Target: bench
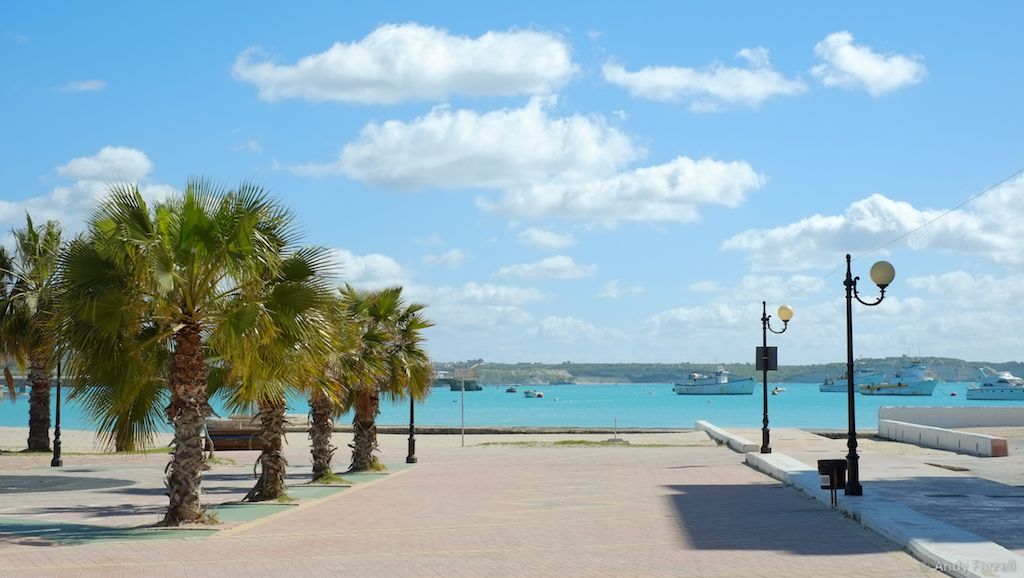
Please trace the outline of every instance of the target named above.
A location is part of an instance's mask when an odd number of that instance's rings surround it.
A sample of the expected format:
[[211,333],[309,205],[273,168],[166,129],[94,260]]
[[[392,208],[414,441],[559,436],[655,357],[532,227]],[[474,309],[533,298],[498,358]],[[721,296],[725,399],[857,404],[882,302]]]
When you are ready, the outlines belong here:
[[210,452],[221,451],[246,450],[261,450],[262,446],[260,441],[258,424],[248,417],[238,417],[227,419],[217,419],[211,418],[206,420],[206,431],[205,450]]

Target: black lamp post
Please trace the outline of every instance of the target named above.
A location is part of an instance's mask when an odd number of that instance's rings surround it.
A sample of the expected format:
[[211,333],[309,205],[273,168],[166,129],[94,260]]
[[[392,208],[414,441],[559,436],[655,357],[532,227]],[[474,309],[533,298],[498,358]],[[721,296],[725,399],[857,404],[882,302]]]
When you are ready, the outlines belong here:
[[56,403],[56,414],[54,438],[53,451],[53,457],[51,461],[51,467],[62,467],[63,463],[61,455],[61,364],[60,360],[57,361],[57,380]]
[[409,427],[408,450],[408,454],[406,458],[406,463],[417,463],[417,458],[415,454],[415,445],[416,441],[415,439],[414,416],[414,399],[410,391],[410,420]]
[[857,453],[857,437],[855,423],[855,390],[852,315],[852,302],[854,298],[860,303],[867,306],[875,306],[883,301],[885,289],[895,278],[895,271],[892,265],[885,261],[878,261],[870,268],[870,277],[880,290],[880,296],[874,302],[866,302],[859,297],[857,286],[860,277],[853,277],[851,271],[851,256],[846,254],[846,277],[844,282],[846,293],[847,370],[848,400],[848,443],[849,452],[847,456],[848,468],[848,477],[844,494],[851,496],[861,496],[863,492],[859,479],[859,457]]
[[778,310],[778,317],[785,324],[779,332],[770,327],[770,317],[766,312],[766,302],[763,300],[762,328],[763,337],[762,358],[758,361],[763,371],[763,412],[762,445],[759,452],[765,455],[771,453],[769,428],[767,376],[770,369],[776,369],[775,360],[771,360],[767,343],[767,331],[777,334],[783,334],[788,327],[788,322],[793,316],[793,309],[787,305],[780,306]]

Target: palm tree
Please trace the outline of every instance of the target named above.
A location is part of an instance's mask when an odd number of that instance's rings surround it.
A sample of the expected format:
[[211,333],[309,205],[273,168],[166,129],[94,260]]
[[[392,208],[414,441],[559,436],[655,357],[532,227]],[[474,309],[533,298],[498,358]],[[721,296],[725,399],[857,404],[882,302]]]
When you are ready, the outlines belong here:
[[284,498],[286,494],[285,478],[287,463],[282,451],[285,431],[286,394],[290,391],[307,391],[320,388],[318,384],[330,344],[329,310],[333,291],[329,283],[329,253],[321,248],[305,248],[281,257],[281,265],[265,271],[263,286],[255,288],[257,295],[238,294],[223,323],[211,338],[211,349],[223,353],[219,358],[225,370],[230,406],[250,410],[256,407],[261,439],[260,478],[245,500],[258,501]]
[[376,335],[377,339],[368,340],[360,357],[363,361],[353,380],[348,383],[344,408],[353,410],[353,434],[351,471],[362,471],[381,468],[374,454],[378,449],[375,420],[380,411],[381,395],[392,401],[400,401],[411,396],[422,400],[429,392],[431,369],[429,358],[422,348],[423,337],[420,332],[434,325],[422,316],[425,304],[404,304],[399,286],[370,293],[362,293],[347,285],[342,293],[351,313],[364,329],[364,335]]
[[[207,468],[202,444],[205,419],[211,412],[207,395],[210,343],[231,344],[233,339],[220,337],[244,326],[231,325],[260,307],[267,271],[280,272],[283,258],[298,239],[290,213],[256,186],[248,183],[228,192],[203,180],[189,180],[183,193],[150,208],[135,185],[115,185],[89,220],[86,232],[70,245],[60,263],[61,331],[70,355],[69,372],[108,441],[120,440],[135,448],[148,442],[156,425],[154,405],[169,396],[163,416],[173,429],[173,451],[166,482],[170,501],[163,523],[170,526],[203,520],[200,499],[202,472]],[[243,355],[220,350],[219,354],[238,360]]]
[[[56,357],[56,343],[51,326],[55,271],[61,246],[61,227],[57,221],[49,221],[42,227],[35,227],[30,215],[26,215],[26,226],[13,232],[15,239],[15,258],[5,255],[0,258],[5,289],[0,295],[0,327],[4,336],[0,345],[3,354],[13,356],[21,367],[28,365],[28,378],[31,386],[29,402],[29,434],[27,444],[29,451],[50,451],[50,378]],[[5,368],[5,377],[9,377],[9,369]]]

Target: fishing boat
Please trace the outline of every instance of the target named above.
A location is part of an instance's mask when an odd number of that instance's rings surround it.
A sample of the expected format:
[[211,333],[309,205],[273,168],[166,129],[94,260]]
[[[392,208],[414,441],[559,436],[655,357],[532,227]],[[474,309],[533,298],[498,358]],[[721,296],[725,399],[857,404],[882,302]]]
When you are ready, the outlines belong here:
[[527,398],[543,398],[543,392],[530,389],[524,392],[524,396]]
[[857,388],[862,395],[897,395],[920,396],[931,396],[938,382],[933,372],[929,371],[922,362],[914,362],[894,375],[894,380],[890,382],[885,382],[875,385],[861,385]]
[[[857,368],[854,372],[854,384],[856,388],[862,385],[880,385],[884,380],[886,374],[878,373],[873,369],[866,368]],[[826,376],[823,382],[819,387],[819,392],[839,392],[844,393],[848,391],[848,381],[845,374],[841,377],[835,380],[830,376]]]
[[713,375],[709,375],[697,372],[691,373],[687,381],[682,383],[675,383],[673,389],[676,394],[683,395],[752,395],[754,388],[753,378],[734,379],[730,377],[730,372],[719,366]]
[[981,383],[970,387],[965,394],[968,400],[1024,400],[1024,378],[1017,377],[1008,371],[997,371],[991,368],[986,367],[978,369],[981,376]]

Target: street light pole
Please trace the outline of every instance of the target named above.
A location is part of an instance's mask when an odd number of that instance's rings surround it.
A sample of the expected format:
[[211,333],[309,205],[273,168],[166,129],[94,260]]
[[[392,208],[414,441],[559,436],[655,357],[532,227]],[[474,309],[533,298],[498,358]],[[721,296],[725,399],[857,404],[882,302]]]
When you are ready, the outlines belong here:
[[415,449],[416,440],[415,439],[414,416],[414,399],[410,390],[410,419],[408,445],[408,454],[406,459],[406,463],[417,463],[417,459]]
[[57,360],[57,381],[56,404],[56,414],[53,450],[53,457],[51,461],[51,467],[62,467],[63,463],[61,455],[61,376],[61,361]]
[[766,314],[766,302],[763,300],[762,326],[763,344],[760,362],[763,373],[763,410],[762,443],[759,453],[766,454],[771,453],[768,411],[768,401],[767,378],[769,369],[775,369],[775,367],[769,367],[769,352],[767,344],[767,335],[769,331],[776,334],[783,334],[788,327],[788,322],[793,316],[793,309],[787,305],[779,306],[778,315],[785,325],[778,332],[769,326],[771,317]]
[[875,306],[881,303],[884,298],[885,290],[895,277],[895,271],[892,265],[885,261],[878,261],[870,268],[870,277],[880,290],[880,296],[874,302],[867,302],[861,299],[857,290],[857,283],[861,277],[853,277],[851,270],[851,254],[846,254],[846,276],[844,282],[846,293],[847,373],[848,399],[848,439],[847,444],[849,451],[847,456],[848,468],[848,477],[844,493],[849,496],[862,496],[863,490],[859,478],[859,457],[857,453],[857,436],[855,422],[855,388],[852,316],[852,305],[853,299],[866,306]]

